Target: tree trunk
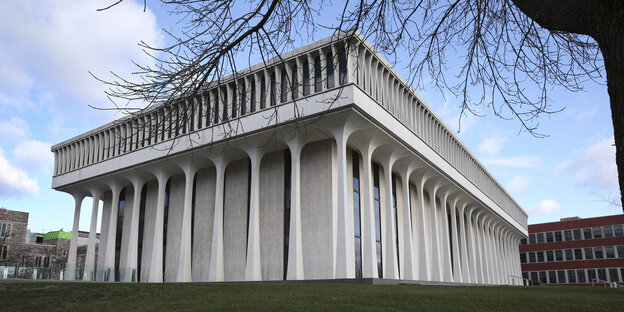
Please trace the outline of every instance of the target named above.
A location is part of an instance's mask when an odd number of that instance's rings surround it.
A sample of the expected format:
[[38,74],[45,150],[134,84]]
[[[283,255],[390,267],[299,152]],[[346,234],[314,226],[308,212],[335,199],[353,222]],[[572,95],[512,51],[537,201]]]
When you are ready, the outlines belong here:
[[547,30],[582,34],[590,36],[598,42],[604,59],[613,125],[616,151],[616,162],[618,170],[618,178],[622,207],[624,212],[624,164],[624,2],[620,0],[572,0],[568,1],[552,0],[535,1],[529,0],[511,0],[515,5],[525,14]]

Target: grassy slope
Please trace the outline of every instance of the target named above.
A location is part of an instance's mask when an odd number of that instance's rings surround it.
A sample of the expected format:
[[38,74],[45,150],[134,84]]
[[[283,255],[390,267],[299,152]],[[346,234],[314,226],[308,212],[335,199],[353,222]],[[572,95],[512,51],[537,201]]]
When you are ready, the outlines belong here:
[[301,310],[374,311],[383,310],[446,311],[622,311],[624,307],[624,291],[616,289],[581,287],[458,287],[402,285],[398,286],[378,285],[357,285],[277,284],[117,284],[91,283],[50,283],[28,282],[24,283],[0,283],[0,311],[91,311],[110,310],[114,311],[193,310],[237,310],[252,311]]

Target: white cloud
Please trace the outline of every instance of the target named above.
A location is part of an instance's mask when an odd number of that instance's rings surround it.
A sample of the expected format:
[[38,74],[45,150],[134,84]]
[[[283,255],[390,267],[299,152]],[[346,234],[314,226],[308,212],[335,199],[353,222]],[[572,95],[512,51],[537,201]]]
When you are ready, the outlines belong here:
[[[107,79],[109,71],[113,71],[127,78],[134,69],[131,59],[141,64],[152,65],[154,61],[139,49],[137,43],[142,40],[157,47],[163,45],[164,37],[153,13],[149,9],[143,13],[143,3],[135,1],[124,1],[110,10],[98,13],[96,9],[106,6],[111,1],[11,1],[4,3],[0,15],[0,55],[12,55],[12,58],[0,58],[0,68],[5,68],[4,72],[0,72],[0,78],[7,76],[16,76],[18,80],[0,79],[0,96],[6,90],[37,87],[37,94],[24,95],[22,101],[27,103],[32,96],[38,96],[41,90],[50,89],[59,94],[77,100],[60,102],[58,110],[66,113],[68,108],[90,111],[88,104],[99,106],[107,104],[103,91],[107,88],[89,75],[90,71]],[[19,98],[10,101],[19,103]],[[33,89],[26,93],[34,93]]]
[[504,144],[507,140],[507,137],[498,135],[495,136],[484,138],[480,144],[477,149],[478,152],[489,155],[496,155],[502,148]]
[[22,168],[25,168],[29,172],[39,172],[47,170],[51,168],[53,163],[53,155],[50,150],[50,144],[34,140],[30,140],[21,143],[14,148],[13,155],[13,161]]
[[574,179],[577,185],[588,188],[593,192],[601,192],[605,189],[618,189],[617,168],[615,157],[614,137],[602,139],[602,140],[583,149],[582,154],[575,157],[575,158],[564,161],[553,169],[553,174],[557,177],[567,175],[571,175]]
[[562,210],[562,206],[557,201],[550,199],[546,200],[541,200],[538,204],[528,208],[527,211],[528,215],[535,214],[547,214],[559,212]]
[[12,145],[26,138],[30,133],[29,127],[27,123],[23,119],[15,117],[11,117],[8,121],[0,121],[0,133],[2,133],[2,144],[5,145],[5,144]]
[[500,157],[485,157],[480,159],[485,165],[500,166],[518,168],[535,168],[541,164],[541,160],[539,157],[531,155],[520,155],[522,156]]
[[507,188],[511,191],[520,191],[524,190],[528,187],[529,183],[529,177],[525,175],[519,175],[513,177],[509,180],[507,184]]
[[26,195],[37,195],[38,190],[37,180],[30,179],[24,171],[11,165],[8,160],[4,157],[4,153],[2,149],[0,149],[0,198],[18,197]]

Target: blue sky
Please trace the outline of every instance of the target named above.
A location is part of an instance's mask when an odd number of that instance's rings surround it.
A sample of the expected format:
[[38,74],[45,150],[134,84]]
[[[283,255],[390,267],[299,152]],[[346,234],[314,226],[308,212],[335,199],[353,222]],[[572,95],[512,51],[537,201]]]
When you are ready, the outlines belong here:
[[[71,195],[51,190],[52,162],[51,145],[96,127],[121,116],[113,112],[94,110],[88,106],[106,107],[109,103],[103,92],[106,88],[90,76],[89,72],[107,78],[110,70],[128,76],[133,70],[132,59],[144,64],[150,64],[150,60],[136,45],[142,40],[157,47],[167,41],[162,28],[169,28],[173,21],[156,1],[148,2],[148,11],[143,13],[143,2],[125,1],[113,10],[99,13],[94,10],[111,1],[42,1],[10,0],[3,4],[0,19],[0,206],[30,213],[29,228],[34,231],[47,231],[71,228],[74,204]],[[592,82],[585,85],[585,92],[572,93],[553,86],[549,93],[554,108],[565,108],[564,112],[541,118],[539,131],[550,136],[543,138],[536,138],[520,130],[519,122],[502,120],[490,114],[486,117],[467,116],[462,119],[460,138],[515,199],[529,214],[529,223],[547,222],[570,216],[591,217],[621,213],[621,208],[607,203],[601,198],[619,195],[609,100],[606,87]],[[447,92],[444,97],[440,92],[429,87],[425,76],[425,88],[417,91],[450,128],[457,131],[460,101]],[[80,229],[88,230],[91,202],[88,198],[83,202]],[[327,34],[318,33],[315,39],[320,39]],[[402,72],[401,64],[397,64],[397,71]]]

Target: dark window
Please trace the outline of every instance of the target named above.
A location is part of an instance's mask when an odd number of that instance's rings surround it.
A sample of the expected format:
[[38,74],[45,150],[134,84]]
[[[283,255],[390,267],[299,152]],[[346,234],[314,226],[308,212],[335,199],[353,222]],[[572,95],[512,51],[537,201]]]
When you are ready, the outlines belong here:
[[299,73],[298,72],[298,68],[296,64],[292,66],[292,74],[291,92],[291,96],[293,100],[298,98],[299,96],[299,92],[298,87],[299,83],[298,78]]
[[266,89],[266,83],[264,75],[261,77],[261,81],[260,100],[260,109],[262,109],[266,108],[266,96],[267,98]]
[[2,248],[0,250],[0,259],[4,260],[7,259],[8,255],[8,246],[2,246]]
[[618,270],[615,268],[610,268],[609,271],[610,282],[619,282]]
[[529,273],[527,272],[522,272],[522,277],[525,279],[529,279]]
[[252,113],[256,111],[256,86],[255,79],[252,79],[251,82],[251,88],[250,93],[251,91],[250,102],[250,112]]
[[206,110],[205,115],[206,115],[205,119],[205,123],[206,127],[210,126],[211,122],[211,106],[210,97],[209,93],[206,93],[204,99],[204,100],[206,104]]
[[214,106],[214,124],[218,124],[219,122],[220,109],[218,93],[217,91],[214,95],[215,95],[215,99],[213,104]]
[[618,258],[624,258],[624,245],[618,245],[617,248]]
[[565,284],[566,282],[565,271],[561,270],[562,271],[557,271],[558,283],[561,284]]
[[381,231],[381,222],[380,213],[381,209],[380,204],[380,199],[379,176],[379,166],[375,163],[373,163],[373,169],[374,191],[374,202],[375,224],[375,229],[376,251],[377,259],[378,277],[383,278],[381,246],[382,242]]
[[270,106],[275,106],[277,102],[277,86],[276,77],[274,72],[272,72],[270,76]]
[[243,115],[247,114],[247,87],[244,81],[241,84],[241,91],[240,89],[241,95],[241,115]]
[[327,82],[327,89],[332,88],[335,86],[334,81],[334,61],[332,52],[331,51],[326,54],[326,62]]
[[614,247],[612,246],[606,246],[605,249],[606,258],[615,258],[615,254]]
[[530,234],[529,236],[529,240],[530,244],[536,244],[536,238],[535,234]]
[[534,285],[535,283],[535,285],[539,284],[538,272],[531,272],[531,279]]
[[607,281],[607,278],[606,269],[597,269],[598,275],[598,279],[602,280],[603,281]]
[[566,251],[565,249],[565,260],[568,261],[574,260],[573,255],[573,251],[571,249],[567,249]]
[[521,263],[526,263],[527,257],[526,258],[526,253],[520,253],[520,257]]
[[229,120],[228,111],[227,112],[228,102],[227,104],[228,96],[228,92],[227,87],[223,87],[221,91],[221,104],[223,107],[222,114],[223,112],[222,121],[225,121]]
[[622,225],[621,224],[619,225],[614,225],[614,233],[616,237],[620,237],[624,236],[624,230]]
[[587,269],[588,277],[589,282],[592,282],[596,280],[597,279],[596,270],[594,269]]
[[579,229],[575,229],[574,228],[573,233],[574,240],[580,240],[582,239],[581,234],[581,230]]
[[282,69],[281,74],[281,88],[280,92],[281,92],[280,102],[283,103],[287,101],[287,97],[289,81],[289,77],[288,77],[286,69]]
[[565,240],[567,241],[571,241],[572,239],[572,234],[571,230],[566,230],[565,232],[564,230]]
[[554,254],[552,250],[548,250],[550,251],[546,251],[546,255],[547,261],[551,262],[554,261]]
[[283,262],[283,279],[286,281],[287,277],[288,257],[289,249],[290,217],[291,211],[291,192],[292,188],[291,185],[292,163],[291,154],[289,150],[284,151],[285,164],[284,171],[284,232],[283,243],[284,247]]
[[[391,176],[392,182],[392,203],[393,207],[392,209],[394,216],[394,227],[395,231],[394,232],[395,236],[396,252],[397,259],[400,259],[399,252],[399,246],[398,223],[397,205],[396,186],[396,176],[393,172]],[[453,264],[453,259],[451,254],[451,269]],[[451,233],[448,238],[452,237]],[[449,225],[449,232],[451,227]],[[453,246],[451,245],[449,241],[449,246]],[[400,273],[400,266],[398,269]]]
[[309,62],[304,60],[303,65],[303,95],[306,96],[310,94],[310,77]]
[[585,275],[585,270],[576,270],[577,274],[577,279],[578,283],[584,283],[586,282]]
[[521,245],[526,245],[527,243],[527,239],[526,238],[522,238],[520,242]]
[[594,247],[594,253],[595,259],[603,259],[603,252],[602,247]]
[[320,57],[317,56],[314,60],[314,67],[315,87],[315,92],[320,92],[322,89],[322,71]]
[[238,113],[238,99],[237,95],[238,91],[235,84],[233,84],[232,92],[231,114],[232,119],[233,118],[236,118]]
[[593,252],[593,248],[589,247],[588,248],[584,248],[585,254],[585,259],[589,260],[594,259]]
[[613,231],[612,226],[606,226],[602,227],[604,228],[604,237],[613,237]]
[[554,241],[554,237],[553,232],[547,232],[545,233],[546,237],[546,241],[548,242],[552,242]]
[[538,262],[544,262],[545,258],[544,260],[544,252],[540,251],[538,251],[537,253],[536,251],[537,257]]
[[591,228],[585,228],[584,230],[583,228],[584,238],[585,239],[592,239],[592,232]]
[[536,235],[537,239],[537,243],[544,243],[544,233],[537,233]]
[[343,85],[347,83],[347,58],[346,54],[344,50],[341,50],[339,54],[339,85]]
[[575,260],[583,260],[583,258],[582,249],[574,249],[574,254]]
[[563,261],[563,254],[562,250],[555,250],[555,257],[556,261]]
[[562,240],[562,238],[561,231],[555,231],[554,233],[555,237],[555,241],[557,242],[561,242]]
[[360,187],[359,164],[359,154],[355,152],[352,152],[353,166],[352,170],[353,172],[353,196],[354,218],[355,254],[355,272],[356,278],[362,278],[362,268],[361,235],[361,224],[360,217],[361,213],[360,204]]
[[594,227],[593,230],[593,234],[594,238],[601,238],[602,236],[602,234],[601,227]]
[[574,270],[568,270],[568,283],[576,283],[576,271]]
[[557,280],[556,271],[548,271],[549,279],[549,283],[552,284],[556,284],[557,282]]
[[529,262],[531,263],[535,263],[536,261],[536,256],[535,252],[530,252],[528,253],[529,257]]

